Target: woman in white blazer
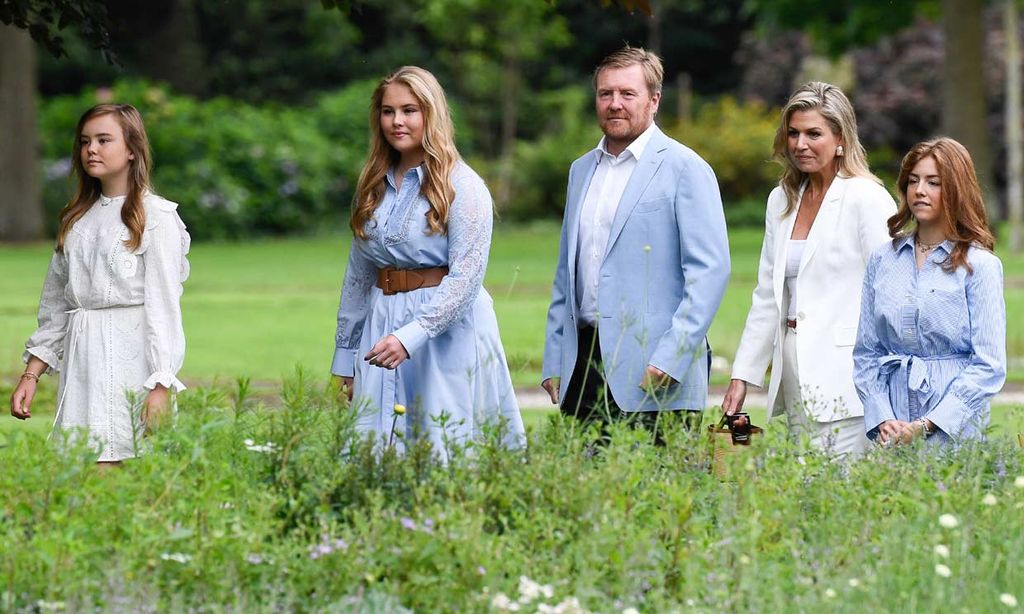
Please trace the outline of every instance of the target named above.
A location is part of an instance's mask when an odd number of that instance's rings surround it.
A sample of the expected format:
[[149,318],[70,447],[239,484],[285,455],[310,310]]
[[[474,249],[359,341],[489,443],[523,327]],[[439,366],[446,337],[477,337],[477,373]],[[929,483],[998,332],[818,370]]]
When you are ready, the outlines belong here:
[[722,404],[728,415],[742,409],[748,384],[761,386],[770,363],[772,367],[768,388],[768,418],[785,413],[792,435],[808,437],[813,446],[841,455],[860,455],[868,445],[863,426],[863,409],[854,385],[852,351],[857,331],[863,276],[871,252],[888,239],[886,220],[897,211],[894,201],[868,167],[865,151],[858,139],[855,113],[850,101],[837,86],[812,81],[795,90],[784,109],[774,143],[774,158],[784,166],[780,184],[769,194],[757,284],[734,363],[731,382]]

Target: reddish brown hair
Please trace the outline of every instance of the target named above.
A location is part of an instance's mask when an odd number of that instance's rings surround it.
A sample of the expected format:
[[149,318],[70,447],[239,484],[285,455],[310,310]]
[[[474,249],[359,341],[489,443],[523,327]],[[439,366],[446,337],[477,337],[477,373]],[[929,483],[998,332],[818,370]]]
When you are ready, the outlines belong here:
[[914,220],[906,195],[910,175],[919,161],[932,156],[938,170],[941,189],[941,210],[943,233],[956,244],[949,257],[943,265],[943,270],[952,271],[961,266],[973,272],[966,258],[969,247],[974,244],[990,251],[994,250],[994,236],[989,227],[982,194],[972,159],[967,149],[957,141],[947,137],[942,137],[916,144],[903,159],[897,183],[899,206],[897,213],[888,220],[889,234],[896,240],[905,236],[913,230],[909,227]]
[[130,233],[125,243],[128,249],[134,251],[140,246],[145,225],[145,215],[143,203],[144,193],[150,188],[149,175],[152,162],[149,143],[141,115],[133,106],[125,104],[100,104],[89,109],[82,115],[77,124],[71,158],[73,174],[77,179],[77,188],[74,196],[60,213],[56,250],[62,251],[69,230],[91,207],[102,195],[100,180],[88,175],[82,163],[81,150],[83,146],[81,139],[85,124],[90,120],[99,116],[110,115],[116,120],[122,129],[127,149],[134,157],[129,161],[128,190],[121,212],[121,218]]

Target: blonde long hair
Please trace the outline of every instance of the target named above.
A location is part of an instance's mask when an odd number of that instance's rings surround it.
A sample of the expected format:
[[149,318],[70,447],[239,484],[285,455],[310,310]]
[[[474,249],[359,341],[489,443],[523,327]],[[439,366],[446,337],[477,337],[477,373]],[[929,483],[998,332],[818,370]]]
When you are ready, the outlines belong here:
[[982,193],[971,156],[967,149],[956,140],[944,136],[916,144],[904,157],[897,182],[899,203],[898,212],[887,221],[890,236],[897,240],[910,232],[914,218],[906,197],[910,174],[920,160],[931,156],[935,161],[941,186],[941,201],[942,225],[944,232],[956,245],[942,266],[948,273],[963,265],[968,272],[974,272],[966,257],[972,243],[993,252],[995,239],[989,227]]
[[852,104],[839,87],[824,82],[808,82],[797,89],[791,96],[782,111],[780,124],[775,137],[773,147],[773,158],[784,167],[780,183],[787,197],[787,205],[781,217],[789,215],[796,208],[800,187],[807,176],[799,169],[789,155],[788,140],[789,123],[794,112],[816,110],[823,116],[835,136],[841,138],[844,154],[835,158],[838,164],[837,175],[843,177],[866,177],[882,185],[882,181],[870,172],[865,150],[859,140],[856,117]]
[[372,96],[370,110],[370,152],[359,178],[350,221],[351,228],[356,237],[363,240],[367,239],[366,226],[383,197],[385,190],[385,177],[389,168],[399,162],[400,154],[384,139],[380,118],[384,92],[390,84],[399,83],[408,87],[420,104],[424,120],[423,147],[426,155],[424,162],[425,178],[420,191],[430,203],[430,209],[426,215],[430,234],[446,234],[449,210],[455,196],[451,175],[460,157],[454,141],[454,125],[443,88],[430,71],[414,66],[405,66],[380,81]]
[[60,213],[56,247],[57,252],[62,252],[67,235],[71,228],[91,207],[102,195],[101,181],[86,174],[81,155],[82,149],[81,137],[84,126],[90,119],[109,114],[116,120],[122,129],[127,149],[134,157],[129,160],[128,189],[121,211],[121,218],[130,233],[125,245],[132,252],[140,246],[145,226],[145,213],[143,203],[145,192],[150,189],[150,173],[152,159],[149,142],[141,115],[135,107],[127,104],[100,104],[89,109],[81,117],[77,124],[71,158],[72,162],[73,176],[77,177],[77,187],[74,196]]

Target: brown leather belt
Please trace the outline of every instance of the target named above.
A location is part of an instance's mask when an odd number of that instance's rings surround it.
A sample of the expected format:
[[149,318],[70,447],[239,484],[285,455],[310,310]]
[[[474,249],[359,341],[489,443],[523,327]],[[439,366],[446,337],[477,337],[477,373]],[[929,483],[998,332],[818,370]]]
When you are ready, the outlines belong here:
[[787,319],[786,324],[787,327],[795,330],[797,327],[797,321],[794,319]]
[[396,269],[391,267],[378,270],[377,287],[383,290],[384,295],[391,295],[401,292],[407,292],[421,288],[438,286],[449,271],[448,267],[436,267],[416,269]]

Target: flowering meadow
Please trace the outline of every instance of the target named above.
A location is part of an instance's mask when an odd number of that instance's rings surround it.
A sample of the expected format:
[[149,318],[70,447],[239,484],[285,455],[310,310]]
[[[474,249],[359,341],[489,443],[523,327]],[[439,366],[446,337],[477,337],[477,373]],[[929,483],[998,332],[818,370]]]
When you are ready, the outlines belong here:
[[279,400],[251,399],[244,379],[235,390],[201,388],[181,395],[177,424],[148,439],[149,454],[112,471],[98,468],[85,448],[63,453],[33,432],[11,432],[0,440],[0,610],[7,612],[600,612],[1019,611],[1024,594],[1024,452],[1004,435],[942,455],[919,448],[875,450],[864,460],[845,465],[790,443],[773,424],[759,446],[733,463],[730,482],[712,476],[707,440],[670,423],[663,448],[652,445],[648,433],[617,424],[608,444],[593,445],[597,436],[555,416],[531,431],[528,449],[510,452],[495,445],[501,433],[468,448],[453,444],[439,455],[413,445],[402,455],[353,438],[351,412],[329,388],[298,376],[285,383]]

